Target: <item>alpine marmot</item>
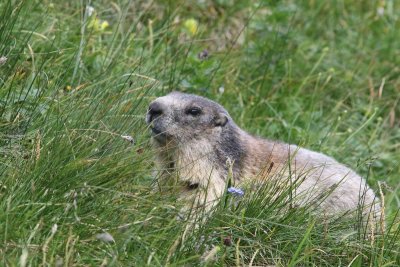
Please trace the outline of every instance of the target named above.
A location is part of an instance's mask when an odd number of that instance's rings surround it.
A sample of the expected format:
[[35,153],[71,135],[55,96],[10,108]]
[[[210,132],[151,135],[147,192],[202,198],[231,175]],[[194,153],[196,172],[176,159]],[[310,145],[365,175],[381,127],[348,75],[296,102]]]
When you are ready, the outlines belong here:
[[320,153],[311,151],[297,146],[255,137],[238,127],[224,108],[214,101],[195,95],[177,92],[173,92],[165,96],[157,98],[149,106],[146,120],[152,133],[153,144],[156,149],[156,158],[155,162],[158,173],[158,185],[162,186],[176,180],[181,185],[180,197],[189,201],[195,207],[210,207],[225,193],[229,177],[236,185],[251,181],[276,182],[277,176],[289,180],[301,181],[296,186],[296,194],[303,195],[298,201],[299,206],[321,195],[326,195],[318,206],[318,210],[326,214],[338,214],[359,209],[361,201],[366,210],[372,211],[373,217],[379,217],[380,213],[379,203],[373,191],[369,188],[364,179],[355,172],[332,158]]

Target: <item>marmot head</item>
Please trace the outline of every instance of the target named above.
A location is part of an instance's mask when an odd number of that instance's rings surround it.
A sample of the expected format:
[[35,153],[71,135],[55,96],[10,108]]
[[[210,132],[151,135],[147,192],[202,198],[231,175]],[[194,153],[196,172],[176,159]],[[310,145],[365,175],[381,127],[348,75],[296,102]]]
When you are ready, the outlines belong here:
[[177,92],[173,92],[165,96],[160,97],[153,101],[149,106],[146,117],[146,121],[150,126],[154,138],[158,143],[162,145],[168,142],[172,142],[176,144],[183,143],[200,138],[206,138],[212,140],[218,137],[231,119],[226,110],[219,104],[210,100],[199,96]]

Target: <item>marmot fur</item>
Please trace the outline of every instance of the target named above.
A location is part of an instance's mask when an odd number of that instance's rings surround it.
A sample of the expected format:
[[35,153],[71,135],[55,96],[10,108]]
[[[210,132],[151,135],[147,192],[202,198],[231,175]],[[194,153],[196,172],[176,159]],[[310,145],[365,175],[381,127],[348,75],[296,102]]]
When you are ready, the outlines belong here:
[[159,173],[158,185],[162,185],[176,179],[182,184],[181,198],[194,200],[197,207],[203,205],[213,203],[225,193],[228,176],[237,184],[254,179],[270,182],[277,176],[287,179],[301,180],[296,189],[296,193],[301,193],[305,196],[298,203],[303,206],[305,199],[311,200],[320,195],[328,193],[317,208],[325,214],[339,214],[358,209],[362,201],[365,210],[371,211],[375,218],[380,216],[380,207],[374,193],[357,173],[328,156],[289,144],[268,140],[253,136],[238,127],[224,108],[216,102],[199,96],[177,92],[173,92],[165,96],[157,98],[150,104],[146,118],[146,122],[150,125],[153,143],[157,150],[155,163]]

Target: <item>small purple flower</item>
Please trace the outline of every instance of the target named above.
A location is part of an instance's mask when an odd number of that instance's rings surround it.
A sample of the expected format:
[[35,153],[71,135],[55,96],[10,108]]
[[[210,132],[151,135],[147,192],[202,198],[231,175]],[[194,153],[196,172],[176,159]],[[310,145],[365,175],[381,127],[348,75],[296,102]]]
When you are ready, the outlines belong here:
[[228,193],[234,194],[232,195],[236,196],[242,196],[244,195],[244,191],[238,188],[232,187],[230,187],[227,189]]
[[209,57],[209,53],[208,50],[204,49],[206,50],[204,50],[198,54],[198,58],[201,60],[204,60],[208,58]]

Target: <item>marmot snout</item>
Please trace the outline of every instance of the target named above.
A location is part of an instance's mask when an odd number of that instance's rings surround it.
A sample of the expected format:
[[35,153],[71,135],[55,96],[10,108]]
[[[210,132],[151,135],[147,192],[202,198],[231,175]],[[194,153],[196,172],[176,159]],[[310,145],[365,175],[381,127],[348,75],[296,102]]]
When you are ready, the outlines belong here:
[[319,195],[330,192],[318,206],[321,211],[328,214],[338,214],[358,209],[362,197],[362,202],[375,217],[380,215],[380,209],[374,193],[368,186],[363,178],[347,167],[328,156],[292,145],[253,136],[238,127],[223,107],[214,101],[195,95],[174,92],[165,96],[158,98],[150,104],[146,119],[152,132],[153,143],[157,151],[155,163],[159,174],[159,186],[177,177],[184,187],[181,197],[190,201],[195,201],[195,206],[212,206],[216,199],[220,198],[225,192],[228,175],[232,175],[235,183],[240,183],[254,179],[259,179],[268,182],[275,182],[276,174],[287,179],[298,179],[302,180],[295,192],[308,196],[308,200],[315,199]]

